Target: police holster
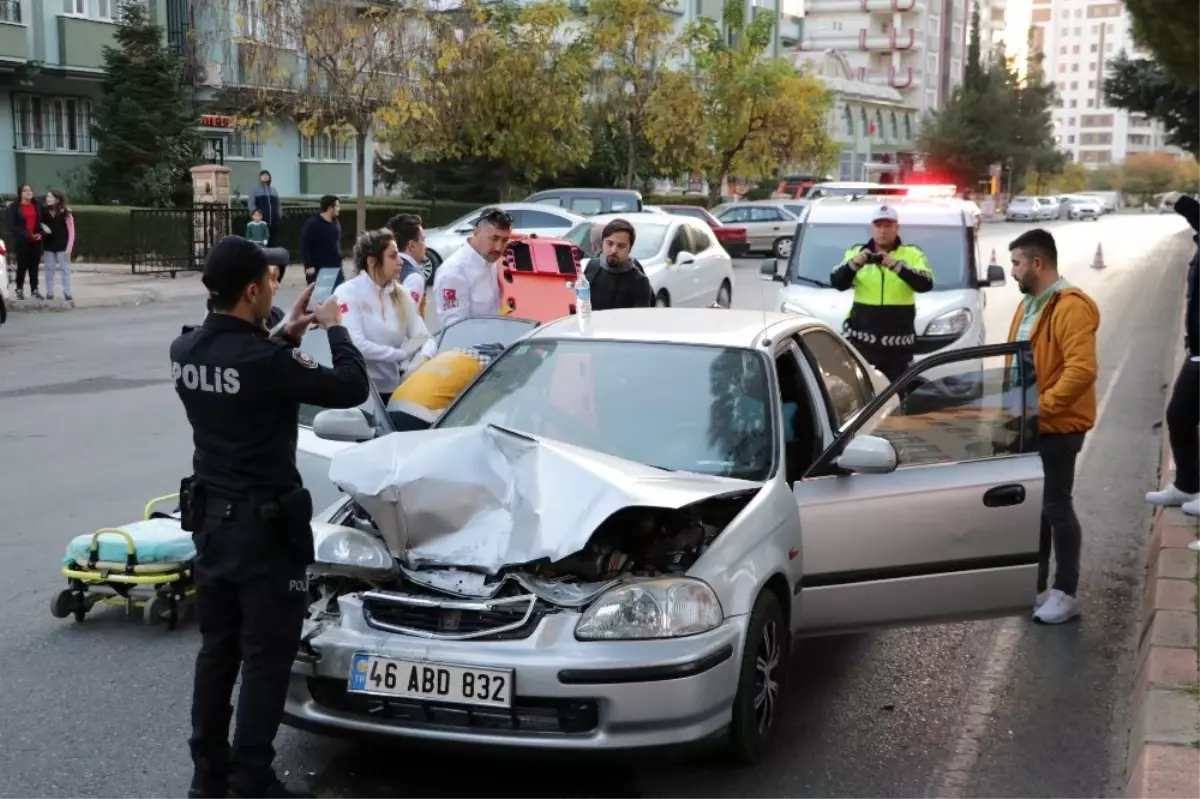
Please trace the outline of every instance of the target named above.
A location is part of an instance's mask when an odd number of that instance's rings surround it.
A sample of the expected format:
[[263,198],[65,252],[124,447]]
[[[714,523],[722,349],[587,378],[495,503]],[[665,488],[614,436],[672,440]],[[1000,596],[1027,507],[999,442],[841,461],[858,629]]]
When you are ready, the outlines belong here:
[[205,485],[192,475],[181,480],[179,496],[179,500],[181,519],[181,527],[185,532],[194,533],[201,529],[207,505],[207,493]]
[[313,505],[310,493],[301,487],[280,495],[277,499],[261,503],[256,508],[256,513],[260,521],[276,532],[287,549],[302,565],[307,566],[313,563],[315,555],[311,522],[313,511]]

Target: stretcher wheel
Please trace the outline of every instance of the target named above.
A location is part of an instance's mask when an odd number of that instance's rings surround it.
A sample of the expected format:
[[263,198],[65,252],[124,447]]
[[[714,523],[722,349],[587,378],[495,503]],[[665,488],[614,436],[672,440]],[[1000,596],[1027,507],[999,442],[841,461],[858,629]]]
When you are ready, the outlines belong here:
[[167,605],[167,600],[160,596],[154,595],[147,600],[143,608],[143,619],[146,625],[154,625],[163,620],[168,618],[169,609]]
[[66,618],[74,613],[79,602],[77,595],[73,590],[66,589],[59,592],[52,598],[51,605],[51,612],[54,617],[61,619]]

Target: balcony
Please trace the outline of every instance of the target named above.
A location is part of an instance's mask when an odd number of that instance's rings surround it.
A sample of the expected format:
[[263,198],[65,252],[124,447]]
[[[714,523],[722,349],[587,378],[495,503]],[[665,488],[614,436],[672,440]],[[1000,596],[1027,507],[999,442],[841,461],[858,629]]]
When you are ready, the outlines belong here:
[[0,0],[0,59],[6,60],[25,61],[29,59],[30,55],[27,26],[22,21],[20,0]]
[[801,51],[822,50],[856,50],[866,52],[891,52],[921,49],[921,44],[916,38],[916,30],[912,27],[903,30],[893,29],[888,34],[870,34],[867,29],[861,29],[856,33],[852,31],[828,32],[806,36],[798,47]]
[[292,50],[250,41],[237,41],[233,43],[235,68],[227,82],[248,87],[264,87],[283,90],[298,90],[302,84],[302,73],[299,53]]
[[58,38],[58,63],[64,67],[91,70],[100,70],[104,69],[103,47],[114,43],[114,34],[117,27],[115,23],[70,16],[57,16]]
[[806,14],[821,13],[859,13],[886,14],[915,12],[919,14],[924,12],[927,4],[921,0],[807,0],[805,7]]

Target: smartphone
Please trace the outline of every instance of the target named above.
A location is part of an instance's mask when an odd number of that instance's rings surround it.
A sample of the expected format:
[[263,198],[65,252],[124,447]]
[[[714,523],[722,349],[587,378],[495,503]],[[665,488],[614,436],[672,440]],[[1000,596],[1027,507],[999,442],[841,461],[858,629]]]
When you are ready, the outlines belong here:
[[317,306],[325,302],[333,293],[336,288],[342,281],[343,273],[341,267],[332,267],[318,270],[308,308],[310,312]]

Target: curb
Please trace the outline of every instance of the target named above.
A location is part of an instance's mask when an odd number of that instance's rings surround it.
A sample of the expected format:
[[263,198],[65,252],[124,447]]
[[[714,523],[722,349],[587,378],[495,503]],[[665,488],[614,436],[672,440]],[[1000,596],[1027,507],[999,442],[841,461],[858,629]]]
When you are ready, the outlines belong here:
[[156,292],[145,290],[129,290],[110,294],[106,296],[78,297],[71,302],[40,300],[19,300],[11,299],[5,302],[9,312],[24,313],[61,312],[90,308],[128,306],[160,301],[163,297]]
[[[1123,795],[1131,799],[1188,798],[1200,796],[1200,669],[1197,662],[1200,643],[1200,556],[1187,546],[1200,536],[1200,527],[1195,519],[1186,516],[1177,508],[1155,508],[1146,555],[1147,571],[1138,626],[1136,674],[1132,696],[1132,724],[1126,768],[1128,778]],[[1173,484],[1174,468],[1164,422],[1160,482],[1163,487]]]

